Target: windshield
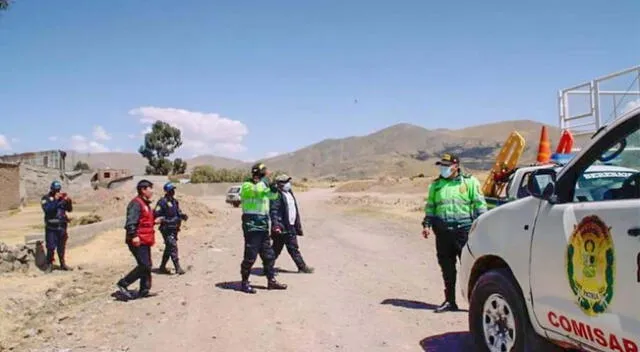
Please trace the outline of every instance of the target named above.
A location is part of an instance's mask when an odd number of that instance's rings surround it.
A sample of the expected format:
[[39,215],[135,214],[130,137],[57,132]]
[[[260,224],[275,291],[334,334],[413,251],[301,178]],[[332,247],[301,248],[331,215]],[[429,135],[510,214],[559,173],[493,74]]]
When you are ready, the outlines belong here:
[[238,193],[240,189],[240,187],[233,187],[229,189],[228,193]]
[[598,172],[586,172],[578,179],[575,196],[575,201],[599,201],[605,199],[605,194],[608,190],[621,188],[625,180],[635,173],[631,171],[600,171]]
[[608,199],[620,199],[613,196],[619,192],[629,193],[629,183],[633,175],[637,174],[640,169],[640,129],[632,132],[601,155],[584,174],[580,176],[576,185],[574,200],[582,202],[585,201],[598,201]]
[[615,145],[602,155],[600,157],[593,165],[601,165],[620,166],[636,170],[640,170],[640,130],[637,130]]

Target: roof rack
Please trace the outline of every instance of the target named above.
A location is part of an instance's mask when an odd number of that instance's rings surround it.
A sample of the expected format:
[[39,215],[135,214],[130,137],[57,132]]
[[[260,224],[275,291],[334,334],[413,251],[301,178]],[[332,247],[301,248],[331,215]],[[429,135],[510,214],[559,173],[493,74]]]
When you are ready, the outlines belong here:
[[575,139],[576,150],[599,129],[617,118],[629,109],[640,104],[640,65],[597,78],[587,82],[564,89],[559,91],[558,96],[559,120],[560,128],[571,132]]

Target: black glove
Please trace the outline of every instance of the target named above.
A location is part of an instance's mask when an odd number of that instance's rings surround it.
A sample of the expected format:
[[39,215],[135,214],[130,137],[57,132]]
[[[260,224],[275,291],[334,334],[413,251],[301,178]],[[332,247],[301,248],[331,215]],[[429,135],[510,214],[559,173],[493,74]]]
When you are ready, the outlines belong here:
[[188,215],[183,213],[180,214],[180,219],[184,221],[187,221],[188,219]]

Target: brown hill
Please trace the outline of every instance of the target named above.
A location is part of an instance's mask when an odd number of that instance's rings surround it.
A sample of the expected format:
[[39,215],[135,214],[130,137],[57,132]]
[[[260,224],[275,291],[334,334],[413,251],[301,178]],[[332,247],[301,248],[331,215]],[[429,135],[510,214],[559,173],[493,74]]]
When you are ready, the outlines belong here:
[[[67,158],[67,167],[72,169],[77,161],[82,161],[87,163],[93,168],[102,168],[109,167],[115,169],[129,169],[135,174],[144,174],[145,168],[147,164],[147,160],[142,158],[140,154],[136,153],[108,152],[104,153],[80,153],[73,151],[69,151]],[[227,158],[210,155],[205,155],[186,160],[189,170],[198,165],[212,165],[217,168],[227,168],[244,167],[245,163],[243,161]]]
[[203,155],[187,160],[189,170],[190,169],[196,166],[203,165],[210,165],[216,168],[240,168],[245,167],[247,163],[240,160],[211,155]]
[[[542,123],[526,120],[517,120],[474,126],[456,130],[444,129],[429,130],[412,124],[400,123],[368,135],[338,139],[328,139],[293,152],[266,159],[265,163],[273,170],[283,170],[297,177],[351,179],[373,178],[380,176],[404,177],[423,173],[428,175],[435,173],[434,161],[444,152],[453,152],[458,154],[467,168],[478,170],[488,169],[493,163],[496,155],[509,134],[515,130],[522,134],[527,142],[527,147],[521,161],[526,164],[535,160]],[[87,162],[94,168],[105,167],[130,169],[137,174],[143,174],[146,162],[138,153],[104,153],[84,154],[70,151],[67,164],[72,165],[79,160]],[[198,165],[211,165],[217,168],[248,168],[252,164],[243,161],[210,155],[206,155],[186,160],[190,169]],[[559,139],[560,129],[548,125],[552,146]]]
[[[528,143],[522,162],[531,162],[535,159],[542,123],[526,120],[518,120],[469,127],[457,130],[441,129],[429,130],[422,127],[404,123],[398,124],[366,136],[340,139],[328,139],[296,151],[265,160],[272,169],[281,169],[299,177],[350,179],[375,177],[383,175],[390,176],[409,176],[421,173],[432,174],[435,170],[433,163],[440,154],[447,151],[457,153],[468,168],[480,170],[489,168],[493,164],[495,157],[508,135],[515,130],[521,133]],[[559,129],[547,125],[553,146],[560,134]]]

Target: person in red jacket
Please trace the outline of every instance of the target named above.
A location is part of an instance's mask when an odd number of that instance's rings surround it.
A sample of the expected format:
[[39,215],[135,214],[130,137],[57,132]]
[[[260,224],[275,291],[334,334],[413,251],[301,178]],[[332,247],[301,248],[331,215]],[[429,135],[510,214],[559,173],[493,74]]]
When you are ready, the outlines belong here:
[[137,266],[116,284],[118,289],[125,299],[133,299],[134,297],[127,288],[136,281],[140,279],[140,288],[136,298],[145,297],[150,295],[152,262],[151,253],[151,248],[155,243],[155,234],[154,225],[159,222],[161,218],[155,219],[153,210],[150,205],[153,194],[153,184],[147,180],[140,180],[137,185],[137,190],[138,194],[129,204],[127,208],[125,227],[126,233],[126,238],[125,242],[136,261]]

